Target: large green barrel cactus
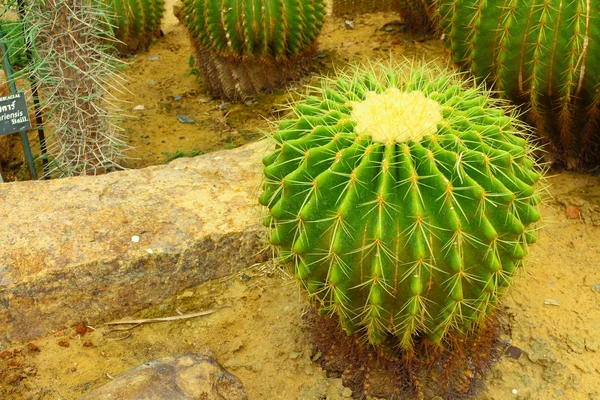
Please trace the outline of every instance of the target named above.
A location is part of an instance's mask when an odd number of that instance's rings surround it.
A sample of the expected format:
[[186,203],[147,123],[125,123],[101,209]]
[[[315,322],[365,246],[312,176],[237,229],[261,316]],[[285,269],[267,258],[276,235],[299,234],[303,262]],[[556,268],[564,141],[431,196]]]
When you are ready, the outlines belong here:
[[215,96],[237,100],[279,87],[291,79],[299,77],[309,60],[314,56],[316,48],[316,39],[324,22],[325,10],[325,0],[183,0],[182,17],[185,24],[188,29],[198,56],[198,66],[206,82],[208,91]]
[[108,7],[112,25],[115,27],[115,37],[121,42],[114,45],[122,52],[133,52],[141,48],[148,46],[152,39],[156,37],[160,34],[160,30],[161,20],[164,13],[165,4],[165,0],[103,0]]
[[478,1],[474,7],[472,1],[452,0],[440,0],[441,25],[455,62],[481,79],[487,78],[503,96],[526,105],[529,119],[549,144],[549,151],[570,168],[590,163],[598,164],[600,158],[600,0],[551,2],[538,0],[512,1]]
[[325,84],[317,96],[310,96],[292,106],[296,117],[282,122],[272,136],[276,149],[263,160],[265,180],[260,202],[269,209],[264,223],[271,228],[270,242],[279,248],[282,261],[293,263],[294,272],[323,312],[337,314],[346,333],[364,332],[370,343],[379,344],[390,338],[405,349],[410,349],[416,336],[425,336],[438,344],[448,331],[465,332],[477,326],[494,308],[503,290],[521,266],[529,244],[535,240],[534,223],[541,218],[535,206],[541,201],[535,187],[541,176],[531,156],[532,145],[527,141],[526,128],[516,118],[513,110],[481,89],[460,80],[456,75],[428,67],[411,68],[406,65],[376,68],[372,72],[358,71]]

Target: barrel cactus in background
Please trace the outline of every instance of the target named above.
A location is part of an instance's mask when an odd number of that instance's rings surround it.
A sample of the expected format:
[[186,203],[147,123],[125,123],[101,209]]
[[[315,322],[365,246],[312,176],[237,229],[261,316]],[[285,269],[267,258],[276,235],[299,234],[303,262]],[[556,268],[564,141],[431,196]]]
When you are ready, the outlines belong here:
[[455,62],[481,79],[487,79],[503,96],[519,103],[524,103],[529,110],[527,116],[539,133],[549,144],[549,150],[559,162],[570,168],[599,164],[600,154],[600,0],[553,2],[529,0],[519,2],[511,1],[480,1],[474,7],[472,2],[457,0],[440,0],[440,23]]
[[322,312],[337,316],[346,334],[361,332],[370,344],[388,346],[390,342],[410,352],[416,337],[425,337],[439,345],[450,333],[460,334],[472,331],[493,311],[503,291],[522,265],[529,244],[535,241],[535,223],[541,218],[536,206],[542,201],[536,187],[541,173],[531,155],[533,147],[525,127],[515,116],[515,111],[504,102],[490,97],[490,93],[450,72],[431,67],[404,65],[364,68],[325,82],[319,92],[293,105],[294,118],[280,122],[279,129],[271,135],[276,149],[263,160],[265,181],[259,203],[269,208],[265,223],[270,229],[270,242],[279,249],[282,262],[292,262],[293,271]]
[[112,25],[115,29],[114,36],[122,43],[117,43],[116,46],[121,53],[130,52],[134,52],[140,49],[148,46],[153,38],[157,37],[160,33],[161,20],[164,14],[165,4],[165,0],[103,0],[108,7]]
[[315,55],[317,38],[323,24],[326,11],[324,0],[298,0],[292,1],[270,0],[183,0],[181,14],[183,21],[189,32],[198,57],[197,64],[204,79],[210,94],[227,99],[238,100],[277,88],[289,81],[299,78]]

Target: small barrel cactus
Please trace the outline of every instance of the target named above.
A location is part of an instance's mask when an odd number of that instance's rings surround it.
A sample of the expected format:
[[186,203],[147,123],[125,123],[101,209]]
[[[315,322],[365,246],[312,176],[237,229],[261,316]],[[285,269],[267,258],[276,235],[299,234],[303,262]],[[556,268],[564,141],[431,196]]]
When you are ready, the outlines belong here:
[[475,328],[494,308],[502,292],[522,264],[530,243],[535,241],[535,223],[541,218],[536,206],[542,200],[535,186],[540,178],[526,129],[509,106],[453,73],[426,66],[415,68],[405,64],[398,66],[378,66],[369,71],[358,70],[325,83],[318,93],[292,106],[296,117],[282,121],[272,136],[276,150],[263,159],[265,181],[259,203],[269,208],[264,224],[270,228],[270,242],[279,248],[282,262],[292,262],[294,273],[323,312],[337,315],[346,333],[363,332],[372,344],[385,344],[390,340],[408,351],[418,335],[439,344],[448,332],[463,333]]
[[600,0],[555,2],[515,1],[502,2],[482,1],[473,6],[473,2],[457,0],[440,0],[440,23],[447,43],[457,64],[470,71],[479,79],[487,79],[505,97],[519,103],[524,103],[528,110],[528,117],[540,134],[549,144],[549,151],[563,164],[571,168],[600,162]]
[[316,39],[323,25],[326,12],[324,0],[298,0],[292,1],[270,0],[183,0],[181,15],[191,37],[198,57],[197,64],[206,83],[209,93],[215,96],[234,100],[238,100],[255,95],[261,92],[270,91],[301,75],[308,62],[316,53]]
[[133,52],[148,46],[153,38],[157,37],[160,33],[161,20],[164,14],[165,0],[102,0],[108,7],[111,23],[115,29],[115,37],[121,42],[114,45],[121,53]]

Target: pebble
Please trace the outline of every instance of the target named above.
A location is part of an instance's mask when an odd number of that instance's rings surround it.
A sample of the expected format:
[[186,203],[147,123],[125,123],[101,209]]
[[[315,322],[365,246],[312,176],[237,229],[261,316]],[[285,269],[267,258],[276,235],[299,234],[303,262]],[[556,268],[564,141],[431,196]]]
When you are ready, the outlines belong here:
[[178,95],[174,96],[173,100],[175,101],[179,101],[182,100],[182,96],[181,95]]
[[251,276],[248,275],[244,273],[244,274],[241,275],[241,279],[245,281],[247,281],[251,279]]
[[137,243],[140,241],[140,237],[136,235],[137,236],[132,236],[131,239],[132,242]]
[[246,101],[245,104],[246,106],[250,106],[254,103],[253,102],[249,100],[250,101]]
[[144,110],[145,110],[145,106],[143,105],[138,105],[134,107],[133,110],[137,111]]
[[344,25],[347,29],[355,29],[355,26],[354,21],[350,20],[345,20]]
[[584,339],[576,336],[572,334],[568,334],[567,337],[566,343],[569,349],[574,352],[578,354],[583,354],[585,350],[585,344]]
[[545,305],[560,306],[560,302],[558,300],[552,299],[545,299],[544,302]]
[[320,59],[322,59],[326,57],[326,55],[324,53],[320,52],[321,53],[318,53],[317,57]]
[[194,124],[195,122],[195,120],[188,117],[184,115],[178,115],[177,118],[180,123],[185,123]]
[[220,106],[220,110],[222,111],[226,111],[227,109],[227,104],[223,104]]
[[513,359],[517,360],[521,357],[522,353],[522,350],[519,348],[514,346],[510,346],[506,349],[505,353],[507,356]]
[[392,27],[386,27],[385,30],[385,32],[393,32],[394,30],[394,28]]
[[516,389],[512,389],[512,393],[513,395],[517,395],[518,394],[518,390]]
[[594,352],[598,351],[599,346],[598,343],[598,342],[591,338],[586,338],[585,341],[585,348],[587,351]]
[[555,361],[556,357],[549,342],[542,338],[537,338],[532,340],[529,344],[529,349],[526,354],[531,362],[536,363],[547,366]]
[[594,285],[593,284],[592,289],[598,293],[600,293],[600,283]]
[[161,59],[157,56],[151,56],[147,58],[149,59],[147,60],[152,61],[157,61]]

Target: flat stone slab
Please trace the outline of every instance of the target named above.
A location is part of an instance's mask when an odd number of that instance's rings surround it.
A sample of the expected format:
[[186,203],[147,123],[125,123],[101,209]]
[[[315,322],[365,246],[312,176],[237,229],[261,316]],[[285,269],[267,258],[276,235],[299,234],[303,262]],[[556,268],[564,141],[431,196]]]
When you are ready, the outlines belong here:
[[259,142],[235,149],[217,152],[194,158],[181,158],[167,165],[113,173],[95,177],[77,177],[57,180],[21,182],[0,184],[0,324],[0,340],[26,340],[85,321],[96,324],[127,315],[169,297],[185,288],[233,273],[243,267],[266,259],[266,240],[257,198],[260,188],[261,158],[269,147],[265,142]]

